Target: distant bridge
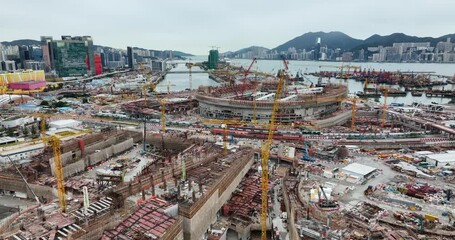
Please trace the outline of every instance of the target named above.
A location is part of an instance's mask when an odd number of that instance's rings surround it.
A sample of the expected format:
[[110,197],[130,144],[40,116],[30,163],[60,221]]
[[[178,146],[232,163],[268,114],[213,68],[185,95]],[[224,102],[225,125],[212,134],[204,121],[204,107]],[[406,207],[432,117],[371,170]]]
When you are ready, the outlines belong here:
[[[166,74],[189,74],[189,71],[170,71]],[[194,73],[207,73],[207,71],[201,70],[197,70],[195,71],[191,71],[192,75]]]

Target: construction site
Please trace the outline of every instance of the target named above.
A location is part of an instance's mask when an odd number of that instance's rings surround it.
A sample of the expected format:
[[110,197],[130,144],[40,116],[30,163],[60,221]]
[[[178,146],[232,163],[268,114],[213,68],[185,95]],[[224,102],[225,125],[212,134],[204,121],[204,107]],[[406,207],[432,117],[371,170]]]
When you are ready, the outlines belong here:
[[[49,84],[36,87],[37,92],[14,92],[12,88],[23,86],[16,81],[4,80],[0,146],[0,239],[170,239],[425,239],[455,239],[454,215],[455,163],[455,109],[449,106],[420,104],[409,106],[387,104],[388,87],[382,89],[385,100],[381,103],[348,94],[350,88],[345,84],[318,82],[317,86],[304,78],[289,76],[288,61],[284,60],[277,74],[251,71],[254,61],[248,66],[225,66],[221,69],[209,70],[210,78],[218,79],[218,86],[202,86],[181,91],[172,91],[173,83],[163,84],[167,74],[152,74],[145,64],[134,70],[118,72],[110,78],[72,80],[55,89]],[[175,62],[172,66],[183,65],[188,71],[185,80],[191,87],[194,67],[205,63]],[[158,92],[157,88],[166,86],[168,91]],[[23,83],[31,80],[24,77]]]

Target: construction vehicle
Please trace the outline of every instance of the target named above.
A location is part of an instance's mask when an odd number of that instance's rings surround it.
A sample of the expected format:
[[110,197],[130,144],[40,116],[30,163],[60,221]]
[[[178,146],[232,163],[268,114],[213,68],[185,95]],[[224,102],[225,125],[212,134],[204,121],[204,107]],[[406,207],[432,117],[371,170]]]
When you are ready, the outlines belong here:
[[335,201],[329,200],[329,199],[326,194],[324,190],[322,185],[319,185],[319,187],[324,197],[324,199],[320,198],[318,205],[319,207],[324,208],[334,208],[338,207],[338,205]]
[[304,144],[305,149],[305,153],[303,157],[300,159],[304,161],[315,162],[315,159],[313,158],[309,155],[308,146],[306,142]]
[[274,100],[273,108],[272,110],[267,140],[263,143],[261,151],[261,165],[262,169],[261,176],[261,188],[262,192],[261,198],[262,202],[261,213],[261,240],[267,240],[267,222],[268,200],[268,163],[270,155],[270,148],[272,144],[274,132],[276,127],[275,123],[279,105],[279,101],[282,91],[284,83],[285,75],[288,70],[288,65],[286,60],[283,56],[284,70],[280,74],[280,79],[277,88]]

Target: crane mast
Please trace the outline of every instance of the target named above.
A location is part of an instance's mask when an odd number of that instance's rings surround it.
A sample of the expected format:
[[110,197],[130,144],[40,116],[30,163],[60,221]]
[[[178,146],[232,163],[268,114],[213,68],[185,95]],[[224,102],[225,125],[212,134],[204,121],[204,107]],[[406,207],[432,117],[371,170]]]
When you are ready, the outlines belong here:
[[256,62],[256,58],[253,58],[252,62],[251,63],[246,71],[244,71],[244,76],[242,88],[241,96],[243,99],[244,93],[244,92],[246,89],[247,76],[248,76],[254,63]]
[[[262,199],[261,218],[261,239],[266,240],[267,236],[267,226],[268,192],[268,162],[270,153],[270,149],[273,139],[275,127],[276,116],[278,111],[279,103],[284,81],[284,71],[280,71],[280,79],[277,88],[272,111],[271,116],[270,123],[268,131],[268,136],[266,142],[262,145],[261,158],[262,173],[261,178]],[[286,72],[288,70],[287,61],[283,58],[285,69]]]
[[51,136],[49,139],[50,144],[53,148],[54,162],[55,173],[57,182],[57,186],[59,202],[60,207],[63,213],[64,212],[66,211],[66,196],[64,182],[64,177],[62,163],[61,157],[60,140],[55,136]]
[[355,129],[356,112],[356,103],[357,99],[355,98],[353,98],[352,101],[352,107],[351,122],[351,130],[354,131]]
[[383,128],[385,126],[387,113],[387,101],[388,93],[389,89],[388,88],[384,88],[384,102],[382,114],[381,123],[381,127]]

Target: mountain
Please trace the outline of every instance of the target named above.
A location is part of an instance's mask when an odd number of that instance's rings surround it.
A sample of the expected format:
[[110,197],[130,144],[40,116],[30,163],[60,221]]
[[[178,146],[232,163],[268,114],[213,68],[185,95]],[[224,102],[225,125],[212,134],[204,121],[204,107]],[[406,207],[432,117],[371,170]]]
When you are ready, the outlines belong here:
[[[41,42],[37,40],[29,39],[20,39],[18,40],[14,40],[9,42],[7,41],[0,42],[0,44],[7,46],[20,46],[24,45],[27,46],[34,45],[32,46],[37,46],[41,45]],[[192,54],[187,53],[179,51],[172,51],[174,56],[184,57],[193,56]],[[95,47],[108,48],[112,48],[108,46],[94,45]],[[165,52],[170,50],[162,50],[164,51],[158,50],[154,50],[152,51],[159,52]]]
[[[173,55],[175,56],[186,57],[190,57],[195,55],[192,54],[179,51],[176,51],[172,50]],[[166,51],[171,51],[169,50],[163,50]]]
[[10,42],[5,41],[0,43],[1,44],[7,46],[14,46],[19,45],[17,46],[27,45],[25,46],[33,45],[37,46],[40,45],[40,41],[29,39],[21,39],[19,40],[14,40]]
[[401,33],[393,33],[393,34],[382,36],[376,34],[364,40],[362,44],[360,44],[351,50],[356,50],[365,49],[368,47],[373,47],[381,45],[384,46],[391,46],[395,43],[404,42],[430,42],[430,46],[435,46],[439,42],[445,42],[448,38],[452,38],[452,40],[455,40],[455,34],[450,34],[442,36],[437,38],[429,37],[423,37],[411,36]]
[[251,52],[256,55],[259,55],[259,53],[264,52],[270,51],[270,49],[264,47],[258,46],[252,46],[245,48],[232,52],[234,51],[230,51],[223,53],[224,56],[230,58],[228,57],[233,57],[240,54],[245,54],[249,52]]
[[282,51],[286,51],[293,46],[296,49],[305,49],[308,51],[314,48],[316,44],[317,39],[321,38],[322,45],[327,45],[328,48],[334,49],[339,48],[345,51],[349,50],[361,44],[363,40],[355,39],[341,32],[335,32],[312,32],[306,33],[287,42],[273,49],[278,51],[278,52]]

